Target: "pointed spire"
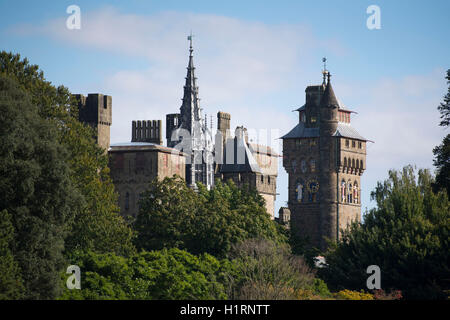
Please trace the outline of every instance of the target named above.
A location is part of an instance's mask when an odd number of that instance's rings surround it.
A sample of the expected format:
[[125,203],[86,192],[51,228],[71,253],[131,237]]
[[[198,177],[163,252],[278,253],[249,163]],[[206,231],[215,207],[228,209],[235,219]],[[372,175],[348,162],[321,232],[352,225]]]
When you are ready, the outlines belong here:
[[328,79],[325,91],[322,97],[321,104],[322,106],[329,107],[334,107],[339,108],[339,104],[336,97],[333,89],[331,83],[331,79],[330,81],[331,76],[330,72],[327,72],[327,77]]
[[201,115],[200,100],[198,97],[198,88],[196,82],[197,78],[195,76],[195,69],[193,61],[193,47],[192,42],[193,36],[192,32],[187,38],[189,42],[189,62],[188,62],[186,79],[184,87],[184,93],[182,101],[182,105],[180,109],[181,117],[181,126],[191,132],[193,128],[194,122],[202,122],[203,120]]

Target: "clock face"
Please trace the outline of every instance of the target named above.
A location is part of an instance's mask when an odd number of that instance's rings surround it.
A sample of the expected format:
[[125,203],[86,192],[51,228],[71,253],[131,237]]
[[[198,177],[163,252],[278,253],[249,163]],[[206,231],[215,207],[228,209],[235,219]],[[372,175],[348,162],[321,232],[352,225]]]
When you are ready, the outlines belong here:
[[315,193],[318,192],[319,188],[319,184],[317,180],[313,178],[314,179],[310,179],[307,183],[307,186],[309,190],[311,193]]

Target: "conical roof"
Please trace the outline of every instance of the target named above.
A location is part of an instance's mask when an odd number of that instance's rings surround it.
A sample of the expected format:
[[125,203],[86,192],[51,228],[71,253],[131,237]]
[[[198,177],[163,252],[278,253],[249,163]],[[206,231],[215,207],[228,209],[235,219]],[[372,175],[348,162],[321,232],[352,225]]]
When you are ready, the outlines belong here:
[[339,103],[336,97],[333,89],[331,83],[330,79],[330,75],[328,72],[328,82],[324,93],[321,100],[321,105],[325,107],[334,107],[339,108]]

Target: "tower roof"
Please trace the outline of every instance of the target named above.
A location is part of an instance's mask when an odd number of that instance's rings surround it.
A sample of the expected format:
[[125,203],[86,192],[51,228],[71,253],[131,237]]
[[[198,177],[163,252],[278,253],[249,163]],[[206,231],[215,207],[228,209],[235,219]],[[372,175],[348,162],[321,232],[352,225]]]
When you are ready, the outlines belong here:
[[322,106],[339,108],[339,103],[336,97],[333,89],[331,84],[331,80],[330,79],[331,75],[328,71],[327,77],[328,75],[328,80],[327,85],[325,91],[321,100],[321,104]]
[[193,57],[192,34],[187,38],[190,42],[189,55],[189,62],[188,62],[186,79],[184,87],[184,92],[182,101],[182,105],[180,108],[181,120],[181,126],[189,131],[193,130],[194,122],[202,123],[203,119],[201,114],[200,101],[198,94],[198,87],[196,83],[197,78],[195,76],[195,69],[193,61]]

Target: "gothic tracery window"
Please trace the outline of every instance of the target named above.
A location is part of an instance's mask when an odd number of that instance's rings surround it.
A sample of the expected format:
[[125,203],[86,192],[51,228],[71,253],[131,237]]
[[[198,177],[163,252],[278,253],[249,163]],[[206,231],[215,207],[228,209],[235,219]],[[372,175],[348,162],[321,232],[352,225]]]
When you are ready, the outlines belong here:
[[304,174],[307,170],[307,167],[306,162],[303,158],[301,161],[300,168],[301,166],[301,170]]
[[347,202],[349,203],[353,203],[353,191],[352,184],[349,180],[348,185]]

